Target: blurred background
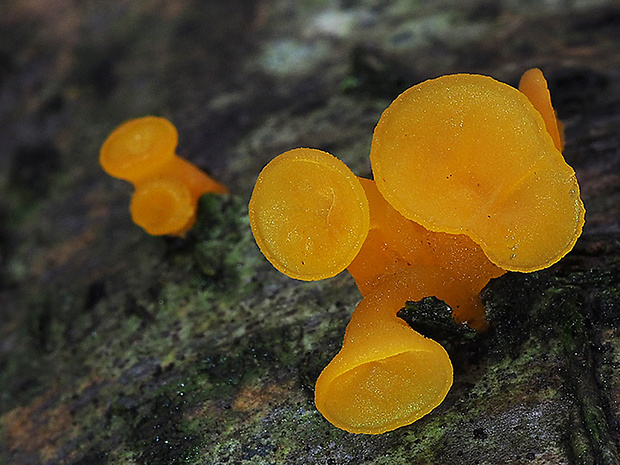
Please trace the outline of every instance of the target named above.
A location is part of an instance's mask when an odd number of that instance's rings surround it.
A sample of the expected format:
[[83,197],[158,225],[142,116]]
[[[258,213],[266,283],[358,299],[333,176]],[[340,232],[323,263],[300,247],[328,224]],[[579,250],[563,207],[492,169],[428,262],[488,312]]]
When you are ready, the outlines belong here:
[[[0,0],[0,464],[523,464],[618,464],[620,334],[619,250],[620,246],[620,3],[612,0],[546,0],[542,1],[424,0],[146,0],[142,1]],[[368,157],[373,128],[383,110],[403,90],[430,77],[459,72],[488,74],[513,86],[530,67],[541,67],[548,80],[555,108],[566,126],[565,160],[576,169],[587,211],[587,225],[575,251],[550,270],[529,275],[509,274],[486,294],[499,323],[475,344],[460,348],[455,359],[455,385],[442,407],[413,425],[379,436],[353,435],[333,428],[313,407],[313,384],[321,370],[339,349],[346,323],[360,296],[347,273],[326,281],[302,284],[279,274],[260,256],[249,231],[246,205],[259,170],[276,155],[295,146],[317,147],[338,156],[359,176],[371,176]],[[229,186],[233,196],[204,205],[198,227],[185,239],[150,237],[131,222],[128,208],[132,186],[107,176],[98,165],[98,150],[109,132],[126,119],[147,115],[167,116],[179,129],[178,153]]]

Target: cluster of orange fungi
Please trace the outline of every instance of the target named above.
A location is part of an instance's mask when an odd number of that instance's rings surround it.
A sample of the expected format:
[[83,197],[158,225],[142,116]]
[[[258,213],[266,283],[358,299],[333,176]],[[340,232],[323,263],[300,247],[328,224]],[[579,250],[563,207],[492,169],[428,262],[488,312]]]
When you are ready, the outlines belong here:
[[524,73],[518,90],[483,75],[456,74],[426,81],[403,92],[383,113],[374,132],[370,155],[374,180],[358,178],[340,161],[326,152],[307,148],[293,149],[273,159],[260,173],[249,204],[249,216],[255,240],[266,258],[279,270],[294,279],[313,280],[328,278],[348,269],[363,296],[346,329],[342,348],[321,374],[316,382],[315,399],[317,408],[331,424],[353,433],[379,434],[412,423],[442,403],[452,384],[453,368],[444,347],[414,331],[395,314],[408,302],[434,295],[452,307],[455,320],[480,330],[485,328],[484,309],[477,295],[490,279],[511,271],[530,272],[551,266],[569,252],[582,232],[585,213],[574,171],[562,157],[562,132],[552,107],[546,81],[538,68]]
[[165,118],[148,116],[127,121],[114,130],[105,141],[100,150],[100,163],[105,171],[112,176],[131,182],[135,188],[130,207],[133,221],[152,235],[182,235],[195,224],[198,198],[205,193],[228,193],[227,188],[214,180],[192,164],[176,155],[175,151],[178,141],[178,133],[174,125]]

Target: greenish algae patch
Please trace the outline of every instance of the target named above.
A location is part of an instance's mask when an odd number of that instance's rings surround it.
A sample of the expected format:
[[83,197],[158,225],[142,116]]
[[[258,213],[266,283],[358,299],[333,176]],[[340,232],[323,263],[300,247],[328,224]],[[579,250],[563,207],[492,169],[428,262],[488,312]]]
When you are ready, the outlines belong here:
[[[511,275],[502,280],[495,280],[487,290],[488,295],[493,295],[491,310],[498,320],[498,334],[508,339],[512,356],[533,341],[542,350],[536,351],[531,356],[546,360],[555,360],[559,363],[556,373],[565,380],[561,390],[567,406],[566,430],[568,434],[563,438],[571,456],[579,463],[614,463],[620,459],[613,439],[614,435],[607,398],[609,394],[601,377],[601,366],[597,351],[601,331],[620,315],[620,300],[615,300],[610,290],[619,288],[620,276],[616,253],[606,259],[607,267],[581,272],[569,272],[565,274],[536,273],[530,276]],[[518,304],[518,296],[527,296],[526,308],[530,311],[525,315]],[[510,325],[518,325],[524,330],[520,332],[510,331]],[[550,375],[541,373],[541,379],[547,381]]]
[[[35,422],[22,427],[24,437],[37,433],[49,443],[44,456],[39,450],[25,450],[17,435],[4,434],[17,458],[30,454],[45,460],[69,463],[76,458],[96,459],[97,463],[204,463],[205,457],[235,441],[249,442],[249,433],[269,418],[273,428],[290,418],[290,424],[323,422],[314,409],[310,387],[326,360],[304,364],[325,348],[313,338],[329,333],[335,350],[347,317],[346,310],[353,307],[355,295],[338,304],[333,297],[353,284],[338,278],[328,285],[301,287],[271,271],[251,240],[244,205],[236,199],[223,199],[210,204],[210,231],[194,230],[186,241],[146,238],[161,247],[161,254],[149,260],[154,264],[153,281],[149,286],[128,286],[116,292],[114,280],[96,286],[104,296],[87,303],[68,294],[49,309],[31,314],[32,328],[41,328],[44,334],[31,333],[27,349],[41,358],[40,350],[45,350],[44,360],[55,369],[37,373],[41,384],[56,371],[65,396],[47,399],[46,409],[71,409],[73,418],[53,435]],[[19,410],[11,409],[2,419],[3,431],[16,431]],[[208,265],[196,258],[217,244],[225,253],[209,257]],[[265,438],[261,453],[271,460],[273,448]],[[67,443],[79,444],[69,454],[62,447]],[[241,451],[231,446],[232,453],[248,456],[247,446]],[[261,283],[256,281],[256,267],[263,267]],[[286,431],[282,444],[297,440]],[[277,407],[277,417],[270,411]],[[307,376],[308,384],[300,383]]]

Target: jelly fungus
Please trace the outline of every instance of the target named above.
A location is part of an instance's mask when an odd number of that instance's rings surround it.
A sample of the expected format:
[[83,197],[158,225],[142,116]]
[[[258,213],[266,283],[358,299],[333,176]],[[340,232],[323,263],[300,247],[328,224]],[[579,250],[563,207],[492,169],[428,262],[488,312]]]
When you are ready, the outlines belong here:
[[[315,391],[315,401],[317,408],[328,421],[338,427],[352,433],[379,434],[412,423],[427,414],[441,403],[447,394],[453,382],[453,369],[448,355],[442,346],[412,330],[396,313],[404,304],[403,298],[415,300],[437,293],[448,278],[447,273],[437,268],[427,269],[420,267],[399,272],[369,295],[365,296],[353,313],[345,333],[342,349],[321,373],[317,381]],[[449,288],[443,288],[445,293],[450,292]]]
[[[347,269],[354,278],[362,296],[369,294],[400,270],[423,267],[427,271],[433,268],[439,268],[447,272],[439,272],[447,278],[431,295],[438,296],[443,288],[459,288],[455,295],[461,298],[445,301],[453,310],[453,315],[457,322],[466,322],[471,327],[478,330],[485,329],[487,325],[484,316],[484,308],[478,296],[480,292],[490,279],[500,276],[506,272],[490,262],[479,246],[468,237],[462,234],[456,235],[429,231],[416,223],[405,218],[388,203],[380,194],[373,180],[359,178],[369,202],[371,223],[367,239],[356,257]],[[404,295],[401,303],[413,298]],[[424,280],[424,274],[418,274],[419,279]]]
[[371,148],[371,160],[375,181],[356,177],[343,164],[329,154],[313,149],[294,149],[275,158],[259,175],[249,207],[251,226],[258,246],[275,267],[289,276],[309,280],[331,277],[346,267],[355,280],[363,298],[347,326],[342,348],[317,379],[315,398],[317,408],[333,425],[353,433],[379,434],[409,424],[427,414],[442,402],[452,385],[453,370],[448,356],[442,346],[412,330],[396,313],[408,302],[435,295],[452,308],[454,319],[481,331],[487,327],[479,294],[488,281],[510,270],[528,272],[548,267],[570,251],[582,231],[585,213],[575,175],[562,156],[562,126],[555,116],[544,77],[539,70],[529,70],[521,79],[520,91],[485,76],[461,74],[426,81],[404,92],[387,108],[376,127]]
[[375,128],[370,157],[377,186],[385,199],[405,217],[432,231],[466,235],[476,242],[495,265],[506,270],[528,272],[546,268],[559,260],[572,249],[582,230],[585,213],[574,171],[564,160],[547,130],[542,117],[524,94],[487,76],[460,74],[444,76],[418,84],[401,94],[384,112]]
[[125,122],[112,132],[101,147],[100,156],[100,163],[104,170],[112,176],[131,182],[135,188],[130,207],[133,221],[152,235],[182,235],[195,224],[198,198],[205,193],[227,193],[228,189],[201,171],[194,165],[179,157],[175,153],[179,135],[173,124],[164,118],[148,116]]
[[555,146],[561,152],[564,144],[563,137],[563,127],[557,118],[556,113],[552,105],[550,93],[547,84],[547,82],[541,70],[536,67],[525,72],[522,76],[519,85],[519,89],[530,101],[536,110],[540,113],[544,120],[547,131],[552,138]]
[[283,153],[267,164],[258,177],[249,205],[250,224],[257,244],[267,259],[280,271],[290,277],[302,280],[317,280],[333,276],[344,270],[357,255],[367,235],[369,226],[369,211],[368,202],[358,179],[340,160],[325,152],[308,148],[299,148]]

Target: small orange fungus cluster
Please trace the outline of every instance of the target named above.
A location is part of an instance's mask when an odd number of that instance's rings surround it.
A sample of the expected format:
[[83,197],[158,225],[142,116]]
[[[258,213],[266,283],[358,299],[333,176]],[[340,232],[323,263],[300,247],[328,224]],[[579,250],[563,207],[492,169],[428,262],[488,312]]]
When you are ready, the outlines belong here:
[[194,165],[176,155],[175,151],[178,140],[178,133],[174,125],[165,118],[148,116],[127,121],[115,129],[107,138],[100,150],[100,163],[104,170],[112,176],[131,182],[135,188],[130,208],[133,221],[152,235],[182,235],[193,226],[196,220],[196,210],[199,197],[206,193],[228,193],[227,188],[204,173]]
[[327,278],[347,268],[363,296],[346,329],[342,349],[318,377],[315,393],[316,407],[331,424],[353,433],[379,434],[412,423],[442,403],[452,384],[453,372],[449,356],[439,344],[415,332],[395,314],[408,302],[435,295],[451,307],[455,319],[482,331],[487,326],[479,293],[489,280],[508,271],[530,272],[551,266],[571,250],[581,233],[585,214],[575,174],[562,157],[562,129],[555,117],[545,79],[539,69],[525,72],[519,90],[485,76],[462,74],[445,76],[416,85],[399,96],[384,112],[375,128],[370,155],[375,180],[360,179],[332,155],[311,148],[294,149],[273,159],[259,175],[248,209],[254,238],[267,259],[279,270],[293,278],[311,280]]

